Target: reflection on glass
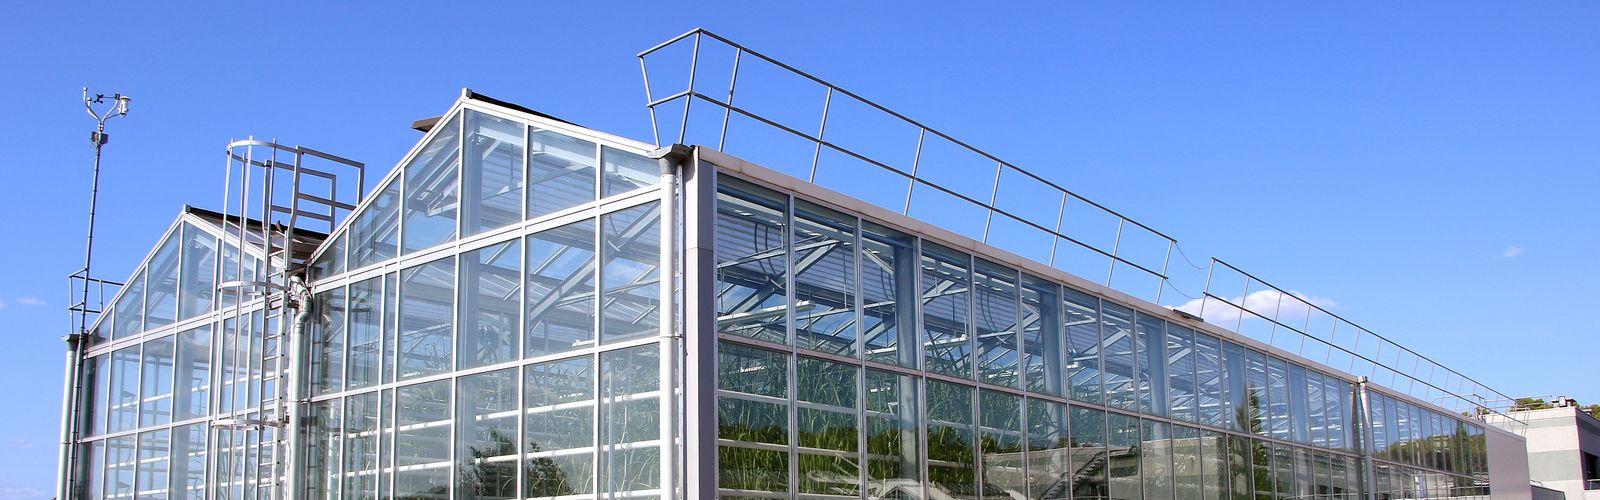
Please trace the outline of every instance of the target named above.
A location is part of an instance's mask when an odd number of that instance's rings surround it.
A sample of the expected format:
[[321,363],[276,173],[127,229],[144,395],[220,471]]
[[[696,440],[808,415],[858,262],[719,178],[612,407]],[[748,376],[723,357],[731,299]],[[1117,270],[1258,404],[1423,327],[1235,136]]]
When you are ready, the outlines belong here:
[[517,498],[517,380],[515,368],[496,371],[469,375],[457,379],[457,389],[455,417],[455,497],[464,499]]
[[717,204],[717,231],[716,238],[718,331],[778,343],[787,342],[787,321],[788,225],[786,221],[787,200],[773,192],[742,183],[725,181],[719,186]]
[[798,200],[794,211],[795,313],[796,345],[801,348],[854,357],[858,325],[856,318],[856,223],[855,218]]
[[1172,448],[1173,464],[1171,473],[1175,481],[1176,493],[1174,498],[1180,499],[1201,498],[1205,482],[1202,458],[1202,448],[1199,429],[1174,424],[1172,428]]
[[455,255],[424,264],[401,270],[399,289],[398,378],[402,380],[415,377],[450,371],[452,358],[452,308],[455,280]]
[[643,205],[602,215],[600,220],[603,294],[601,302],[601,342],[606,343],[657,335],[661,312],[659,307],[660,295],[660,207],[658,201]]
[[527,250],[526,270],[525,353],[528,358],[569,351],[592,345],[594,340],[596,300],[595,293],[595,222],[592,218],[529,235],[526,240]]
[[1174,496],[1175,477],[1173,467],[1173,451],[1171,437],[1171,425],[1160,421],[1144,420],[1141,423],[1141,466],[1143,474],[1145,498],[1149,500],[1172,500]]
[[1137,417],[1114,413],[1107,413],[1108,473],[1108,498],[1115,500],[1141,500],[1143,486],[1140,475],[1141,457],[1140,425]]
[[1028,434],[1026,455],[1029,486],[1033,498],[1044,500],[1064,500],[1070,498],[1074,482],[1071,462],[1074,446],[1068,427],[1068,405],[1035,399],[1027,399],[1027,418]]
[[520,241],[515,240],[466,252],[461,255],[459,279],[457,354],[457,370],[496,364],[516,359],[517,354],[519,311],[521,307],[521,283],[520,264],[522,257]]
[[[1109,464],[1112,451],[1107,446],[1106,411],[1074,406],[1070,408],[1071,416],[1069,428],[1071,433],[1072,459],[1072,498],[1104,498],[1109,496],[1107,469],[1103,466],[1095,467],[1091,464]],[[1119,449],[1115,453],[1126,454],[1133,450]]]
[[427,142],[410,162],[404,166],[404,212],[402,220],[403,254],[430,247],[455,239],[456,235],[459,174],[460,116],[454,116],[434,128],[435,136]]
[[523,468],[525,497],[544,498],[593,493],[594,461],[594,363],[589,356],[529,365],[525,370],[525,456]]
[[507,119],[469,110],[466,112],[464,166],[462,170],[462,227],[464,237],[522,221],[524,169],[524,126],[520,123]]

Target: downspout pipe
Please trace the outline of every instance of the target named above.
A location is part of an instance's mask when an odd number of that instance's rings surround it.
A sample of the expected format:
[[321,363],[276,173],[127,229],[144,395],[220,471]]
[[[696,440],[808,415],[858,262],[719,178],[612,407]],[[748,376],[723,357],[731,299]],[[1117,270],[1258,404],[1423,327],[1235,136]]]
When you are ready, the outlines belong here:
[[288,406],[280,415],[284,424],[282,436],[285,441],[284,487],[280,498],[300,498],[303,475],[300,470],[303,460],[302,439],[305,401],[302,388],[304,384],[301,378],[305,345],[304,337],[314,312],[311,290],[300,275],[289,277],[289,285],[286,294],[285,307],[295,309],[294,319],[286,340],[289,344],[288,369],[283,373],[287,394],[279,400]]
[[75,443],[77,438],[79,418],[77,411],[79,407],[78,398],[81,390],[80,371],[82,363],[83,334],[75,332],[64,337],[67,347],[65,373],[63,383],[61,435],[57,476],[57,493],[55,498],[64,500],[74,497],[74,486],[73,465],[75,457]]
[[681,273],[679,243],[678,203],[679,175],[685,162],[692,156],[692,149],[682,144],[674,144],[651,152],[648,156],[657,160],[660,168],[661,206],[660,262],[658,268],[662,274],[660,292],[661,310],[665,316],[659,323],[660,353],[659,382],[662,386],[660,403],[659,438],[662,445],[660,471],[662,497],[682,498],[679,470],[685,459],[680,426],[683,422],[682,413],[685,391],[678,376],[686,355],[682,343],[682,329],[677,323],[681,317],[677,286]]

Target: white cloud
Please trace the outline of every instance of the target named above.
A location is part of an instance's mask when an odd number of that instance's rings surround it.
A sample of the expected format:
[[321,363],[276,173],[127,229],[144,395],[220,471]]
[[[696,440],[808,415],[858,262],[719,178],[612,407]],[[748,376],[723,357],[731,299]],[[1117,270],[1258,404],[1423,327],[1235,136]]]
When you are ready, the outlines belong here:
[[1525,249],[1519,246],[1510,246],[1502,252],[1501,256],[1504,258],[1514,258],[1519,256],[1524,253]]
[[13,448],[28,449],[33,448],[33,443],[27,438],[18,438],[13,441],[12,446]]
[[41,306],[45,305],[45,302],[35,297],[27,296],[29,297],[21,297],[16,299],[17,303],[24,305],[31,306]]
[[[1242,297],[1232,297],[1227,300],[1231,303],[1270,318],[1274,317],[1289,324],[1298,324],[1311,314],[1313,306],[1332,311],[1340,306],[1332,299],[1306,294],[1292,290],[1286,295],[1275,290],[1259,290]],[[1232,307],[1220,304],[1213,304],[1204,307],[1204,299],[1192,299],[1175,309],[1201,317],[1206,322],[1231,328],[1235,327],[1239,321],[1241,313],[1238,307]]]
[[0,487],[0,500],[42,500],[50,498],[50,495],[40,489],[28,487],[8,487]]

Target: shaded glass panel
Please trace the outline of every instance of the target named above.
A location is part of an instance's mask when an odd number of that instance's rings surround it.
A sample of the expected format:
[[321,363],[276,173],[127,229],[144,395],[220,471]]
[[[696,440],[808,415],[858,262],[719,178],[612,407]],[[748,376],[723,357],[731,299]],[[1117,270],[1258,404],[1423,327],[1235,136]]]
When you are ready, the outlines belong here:
[[1109,473],[1108,488],[1108,498],[1116,500],[1138,500],[1143,498],[1143,486],[1140,473],[1142,452],[1141,453],[1140,420],[1136,417],[1115,413],[1107,413],[1107,419],[1108,469]]
[[1275,480],[1275,491],[1278,498],[1283,499],[1299,498],[1295,473],[1296,469],[1295,448],[1285,445],[1274,445],[1273,452],[1273,473]]
[[457,381],[455,428],[455,499],[517,498],[517,377],[514,368],[460,377]]
[[1258,500],[1271,500],[1278,496],[1275,488],[1272,445],[1265,441],[1257,440],[1251,440],[1250,452],[1253,471],[1253,484],[1254,498]]
[[491,365],[517,359],[518,348],[522,282],[520,263],[523,257],[519,240],[511,241],[462,253],[459,277],[457,356],[457,370]]
[[205,325],[180,333],[177,337],[176,355],[174,363],[176,389],[173,407],[175,421],[181,421],[208,415],[210,407],[212,336],[211,325]]
[[1024,431],[1022,421],[1023,397],[1001,392],[984,390],[979,393],[978,413],[980,426],[979,449],[981,457],[981,482],[982,493],[985,498],[1026,498],[1027,479],[1025,455],[1023,451]]
[[457,234],[457,208],[458,200],[460,118],[456,116],[435,127],[435,134],[403,168],[404,183],[403,228],[402,253],[408,253],[453,240]]
[[974,272],[974,321],[978,352],[978,382],[1016,388],[1020,387],[1020,337],[1017,331],[1019,292],[1017,284],[1018,276],[1017,271],[979,259]]
[[451,370],[452,350],[453,303],[455,280],[455,255],[402,270],[400,274],[397,377],[403,379],[445,372]]
[[920,407],[916,380],[909,376],[867,369],[865,379],[867,450],[867,493],[873,497],[916,498],[921,496],[922,476],[918,459],[921,442],[919,435],[921,420],[918,415]]
[[801,201],[796,203],[794,228],[795,310],[796,345],[802,348],[854,357],[859,325],[855,315],[857,292],[856,220],[852,217]]
[[1029,487],[1032,498],[1044,500],[1061,500],[1068,499],[1075,483],[1071,461],[1075,445],[1068,430],[1069,410],[1067,405],[1035,399],[1027,399],[1027,418],[1028,434],[1026,455]]
[[610,196],[627,192],[636,189],[657,184],[660,180],[659,169],[656,161],[639,155],[604,146],[601,153],[602,167],[602,196]]
[[525,370],[524,479],[525,497],[541,498],[592,493],[594,480],[594,418],[595,376],[593,359],[585,357],[528,365]]
[[1196,332],[1194,360],[1197,385],[1196,402],[1198,409],[1198,422],[1215,427],[1222,427],[1226,425],[1227,398],[1225,392],[1226,382],[1222,362],[1220,340],[1213,336]]
[[973,410],[974,388],[930,379],[927,382],[927,439],[928,479],[929,491],[958,498],[976,497],[976,455]]
[[1138,361],[1139,411],[1146,414],[1167,416],[1170,412],[1168,365],[1168,358],[1166,336],[1166,322],[1160,318],[1139,313],[1137,317],[1136,348]]
[[1307,405],[1302,411],[1306,413],[1308,433],[1307,438],[1309,443],[1316,446],[1327,446],[1327,412],[1324,376],[1318,372],[1306,370],[1305,387]]
[[1267,382],[1269,417],[1269,432],[1271,437],[1282,440],[1290,440],[1293,436],[1289,399],[1290,399],[1290,390],[1288,378],[1288,366],[1283,360],[1276,358],[1267,358]]
[[1248,402],[1251,393],[1246,390],[1246,362],[1245,350],[1239,345],[1229,342],[1222,342],[1222,356],[1223,384],[1225,388],[1224,412],[1226,428],[1236,431],[1247,432],[1250,419],[1250,406]]
[[1245,375],[1246,399],[1243,413],[1245,430],[1255,434],[1264,436],[1269,434],[1268,395],[1268,379],[1265,355],[1255,351],[1246,351],[1245,360]]
[[397,468],[394,479],[394,490],[396,498],[438,498],[449,494],[451,479],[450,457],[451,415],[452,410],[451,395],[452,384],[450,379],[401,387],[396,391],[397,402],[395,448],[395,460]]
[[1253,469],[1251,443],[1251,439],[1238,436],[1230,436],[1227,443],[1228,458],[1227,485],[1231,493],[1230,500],[1252,500],[1254,496],[1254,489],[1252,477]]
[[1134,451],[1130,449],[1122,449],[1112,450],[1107,447],[1106,411],[1074,406],[1070,408],[1071,416],[1070,420],[1072,468],[1072,498],[1104,498],[1108,496],[1107,471],[1105,465],[1109,463],[1111,453],[1126,454]]
[[382,187],[374,191],[372,202],[360,212],[354,215],[348,233],[349,239],[350,269],[357,269],[389,259],[397,255],[397,245],[399,237],[399,214],[402,182],[395,177]]
[[1067,377],[1070,382],[1070,397],[1075,400],[1098,404],[1103,401],[1101,378],[1099,300],[1091,295],[1068,288],[1064,292],[1067,353]]
[[909,367],[916,367],[915,335],[917,290],[916,279],[918,261],[912,237],[863,220],[862,250],[861,255],[862,331],[864,355],[866,360]]
[[172,422],[173,400],[175,337],[168,336],[146,342],[143,347],[141,372],[140,413],[139,422],[142,427]]
[[519,122],[473,111],[466,110],[464,166],[462,170],[462,227],[464,235],[472,235],[511,224],[522,220],[524,169],[524,126]]
[[659,417],[660,413],[659,347],[654,344],[601,353],[600,364],[600,442],[604,447],[600,459],[599,477],[603,492],[616,493],[657,488],[660,483]]
[[1193,330],[1176,325],[1169,325],[1167,329],[1167,361],[1168,365],[1170,413],[1173,418],[1191,422],[1196,420],[1196,387]]
[[529,218],[534,218],[593,201],[596,197],[596,166],[598,151],[596,143],[579,139],[533,126],[529,131],[528,164],[528,190],[527,213]]
[[527,358],[570,351],[593,345],[596,320],[595,273],[595,223],[593,219],[576,222],[530,235],[526,239],[526,298],[524,351]]
[[1228,463],[1230,452],[1228,436],[1220,432],[1203,429],[1201,437],[1202,455],[1202,472],[1203,492],[1202,499],[1230,499],[1231,472]]
[[797,383],[796,422],[798,475],[797,491],[802,494],[858,496],[861,486],[858,451],[859,426],[857,422],[859,372],[856,367],[802,356],[797,359],[797,380],[805,383]]
[[1173,458],[1172,473],[1175,480],[1176,493],[1174,498],[1183,499],[1195,499],[1202,498],[1205,485],[1204,466],[1202,458],[1203,451],[1199,429],[1174,424],[1172,428],[1172,452]]
[[147,265],[148,282],[144,297],[145,321],[144,328],[148,330],[171,324],[175,320],[177,311],[179,274],[180,235],[176,232],[160,245]]
[[349,357],[345,386],[351,390],[380,384],[381,356],[385,310],[382,300],[384,289],[383,276],[378,276],[349,285],[347,322],[348,328]]
[[183,245],[180,275],[181,281],[178,319],[186,319],[212,310],[217,286],[217,239],[207,232],[188,224],[183,224]]
[[969,333],[971,321],[969,317],[970,295],[969,257],[964,254],[924,241],[922,259],[922,338],[924,354],[924,369],[930,372],[965,378],[972,377],[972,339]]
[[719,487],[725,494],[741,491],[760,491],[785,492],[789,487],[789,405],[786,398],[789,376],[787,355],[780,352],[721,342],[718,348],[718,435],[720,444],[718,452]]
[[[787,339],[788,297],[788,248],[787,199],[776,193],[739,182],[724,182],[718,188],[716,234],[718,331],[783,344]],[[826,254],[812,254],[813,258]],[[808,266],[818,264],[813,260]]]
[[1102,349],[1104,353],[1104,377],[1106,397],[1105,402],[1107,406],[1132,410],[1137,407],[1136,374],[1136,347],[1134,325],[1134,314],[1133,309],[1106,301],[1102,301]]
[[1290,397],[1289,411],[1291,423],[1290,439],[1300,443],[1310,443],[1310,415],[1307,389],[1308,388],[1306,370],[1297,364],[1287,364],[1287,380]]
[[1062,328],[1059,285],[1023,274],[1021,293],[1023,349],[1023,370],[1027,390],[1064,397],[1063,360],[1063,332]]
[[1143,475],[1145,498],[1151,500],[1173,500],[1176,475],[1173,469],[1173,446],[1171,425],[1160,421],[1145,420],[1141,421],[1141,463]]
[[602,343],[656,335],[660,319],[660,207],[658,201],[604,215],[600,217],[602,260],[601,278],[603,283],[601,334]]
[[346,337],[346,318],[347,304],[346,289],[341,286],[314,295],[314,306],[311,342],[312,355],[308,367],[311,390],[313,394],[337,392],[343,387]]

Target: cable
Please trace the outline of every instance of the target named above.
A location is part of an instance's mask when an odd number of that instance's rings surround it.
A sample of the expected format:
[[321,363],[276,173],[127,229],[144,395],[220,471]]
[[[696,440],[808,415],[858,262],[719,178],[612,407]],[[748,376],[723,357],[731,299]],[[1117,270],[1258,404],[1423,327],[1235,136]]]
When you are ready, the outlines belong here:
[[1193,269],[1198,270],[1204,270],[1205,268],[1201,266],[1194,264],[1187,256],[1180,244],[1175,240],[1173,240],[1173,245],[1178,251],[1178,252],[1185,262],[1189,264]]

